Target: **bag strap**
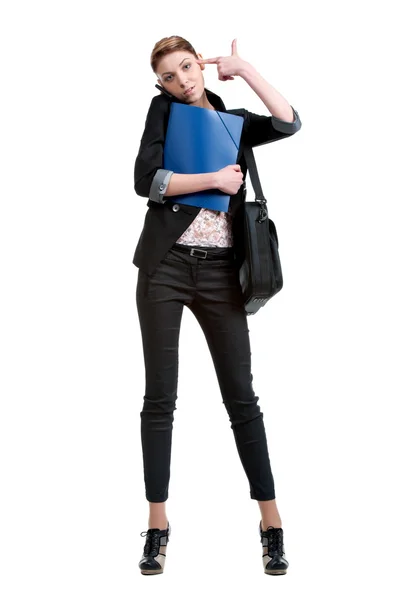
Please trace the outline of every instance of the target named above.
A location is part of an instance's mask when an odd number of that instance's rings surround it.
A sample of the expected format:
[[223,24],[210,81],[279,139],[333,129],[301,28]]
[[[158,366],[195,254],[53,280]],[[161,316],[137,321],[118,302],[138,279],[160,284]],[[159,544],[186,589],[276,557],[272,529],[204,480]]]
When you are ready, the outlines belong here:
[[267,201],[263,194],[258,172],[253,151],[252,147],[248,146],[244,146],[243,151],[245,159],[248,169],[250,176],[251,181],[255,194],[255,201],[258,201],[265,205]]
[[[260,206],[260,210],[258,218],[258,222],[261,223],[267,219],[268,217],[267,201],[263,193],[255,160],[255,159],[252,147],[244,145],[243,150],[244,155],[250,176],[252,185],[255,193],[255,201],[258,202]],[[246,196],[246,184],[245,186],[245,198]]]

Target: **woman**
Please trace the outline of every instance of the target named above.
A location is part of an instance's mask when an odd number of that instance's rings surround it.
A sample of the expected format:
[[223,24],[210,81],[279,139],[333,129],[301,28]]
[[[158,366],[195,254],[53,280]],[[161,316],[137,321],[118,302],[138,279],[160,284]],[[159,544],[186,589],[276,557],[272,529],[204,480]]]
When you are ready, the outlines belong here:
[[[151,55],[151,66],[162,92],[152,99],[135,164],[134,181],[137,195],[149,198],[144,226],[132,261],[139,269],[136,296],[143,346],[146,380],[144,403],[140,416],[146,497],[149,503],[149,518],[146,543],[139,566],[143,574],[162,574],[171,530],[166,513],[169,483],[173,416],[177,394],[179,333],[183,309],[185,305],[193,312],[204,332],[213,360],[222,396],[231,424],[239,456],[250,486],[250,497],[258,501],[261,515],[259,533],[262,544],[264,573],[285,574],[288,564],[284,553],[282,524],[276,504],[274,482],[271,470],[263,418],[252,385],[249,332],[239,280],[239,269],[243,259],[243,205],[245,198],[245,178],[247,170],[242,149],[243,143],[254,147],[293,135],[301,126],[298,113],[252,66],[238,55],[236,40],[232,42],[232,56],[203,59],[184,37],[171,36],[156,43]],[[163,150],[171,102],[182,102],[196,107],[243,115],[244,121],[237,162],[212,173],[182,174],[163,169]],[[220,81],[232,80],[237,76],[241,76],[263,101],[271,114],[267,116],[251,113],[244,109],[226,110],[221,98],[204,87],[203,72],[206,64],[216,64]],[[208,189],[218,189],[231,197],[227,213],[172,202],[170,197]]]

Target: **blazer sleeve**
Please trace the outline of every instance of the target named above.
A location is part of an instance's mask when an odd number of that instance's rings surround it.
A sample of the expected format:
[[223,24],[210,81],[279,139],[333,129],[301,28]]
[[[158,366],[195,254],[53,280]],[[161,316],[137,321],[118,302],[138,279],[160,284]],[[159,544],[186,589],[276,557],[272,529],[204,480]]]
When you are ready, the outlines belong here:
[[284,121],[272,115],[268,116],[260,115],[245,110],[244,119],[243,137],[246,144],[252,147],[258,146],[288,137],[299,131],[302,125],[297,111],[291,106],[294,118],[293,122]]
[[134,169],[134,190],[138,196],[146,197],[156,202],[163,203],[168,199],[164,197],[171,176],[174,172],[163,169],[163,158],[165,137],[169,112],[169,102],[161,95],[153,97],[150,105],[145,122],[145,126],[143,134],[141,138],[139,150],[136,159]]

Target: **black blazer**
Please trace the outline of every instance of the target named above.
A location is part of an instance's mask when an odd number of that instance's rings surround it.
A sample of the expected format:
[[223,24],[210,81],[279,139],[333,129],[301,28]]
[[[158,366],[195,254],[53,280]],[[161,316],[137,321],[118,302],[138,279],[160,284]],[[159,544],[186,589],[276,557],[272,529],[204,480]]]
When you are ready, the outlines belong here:
[[[145,122],[145,126],[134,168],[134,190],[138,196],[149,198],[143,227],[134,253],[133,264],[151,276],[172,246],[193,221],[201,209],[197,207],[168,202],[172,197],[164,197],[166,201],[162,203],[150,199],[149,195],[153,179],[158,169],[163,169],[163,151],[171,101],[183,102],[172,96],[162,93],[152,99]],[[271,115],[267,116],[259,115],[249,112],[245,109],[235,109],[227,110],[221,98],[205,88],[209,102],[219,111],[244,116],[244,124],[237,159],[241,167],[244,182],[236,195],[231,196],[230,205],[232,216],[233,241],[235,253],[239,264],[243,261],[243,203],[245,202],[246,188],[245,182],[247,167],[243,154],[243,143],[255,147],[293,135],[302,127],[298,113],[292,108],[296,120],[292,123],[283,121]]]

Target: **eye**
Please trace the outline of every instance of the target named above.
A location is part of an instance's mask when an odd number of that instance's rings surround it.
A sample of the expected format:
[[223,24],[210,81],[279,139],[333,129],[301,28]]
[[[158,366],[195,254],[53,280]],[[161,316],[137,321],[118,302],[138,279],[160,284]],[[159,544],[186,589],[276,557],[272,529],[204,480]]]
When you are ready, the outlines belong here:
[[[164,80],[167,82],[168,80],[169,82],[169,78],[173,76],[169,75],[167,76],[166,76]],[[189,63],[187,63],[182,66],[184,67],[189,67],[192,65]]]

